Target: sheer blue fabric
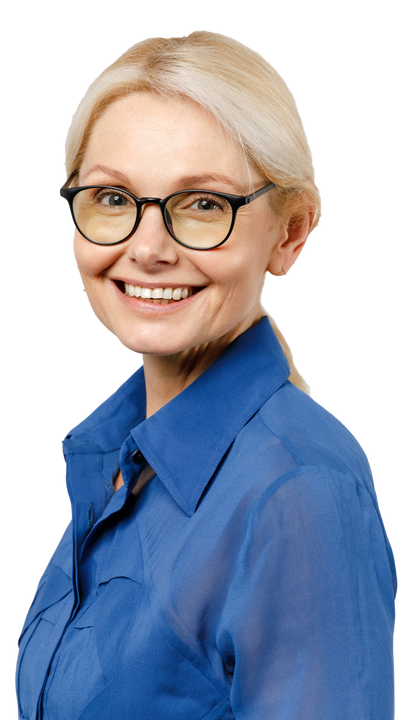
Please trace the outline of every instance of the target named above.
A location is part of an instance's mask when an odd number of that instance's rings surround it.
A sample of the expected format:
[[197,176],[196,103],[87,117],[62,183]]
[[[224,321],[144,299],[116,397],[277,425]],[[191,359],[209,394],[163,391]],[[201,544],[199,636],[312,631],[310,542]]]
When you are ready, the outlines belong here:
[[[266,317],[240,337],[187,389],[146,421],[144,375],[142,368],[63,441],[73,519],[42,578],[22,632],[17,673],[19,717],[28,720],[203,720],[393,720],[392,640],[396,583],[394,561],[382,522],[367,459],[355,439],[336,419],[288,382],[289,366]],[[120,466],[126,484],[114,494],[112,482]],[[139,489],[138,481],[150,465],[154,475]]]

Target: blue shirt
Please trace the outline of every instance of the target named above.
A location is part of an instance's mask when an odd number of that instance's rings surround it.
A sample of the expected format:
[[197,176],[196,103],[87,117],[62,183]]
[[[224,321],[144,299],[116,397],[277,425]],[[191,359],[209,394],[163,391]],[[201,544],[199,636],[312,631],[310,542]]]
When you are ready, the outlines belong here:
[[[22,632],[17,674],[20,719],[30,720],[340,720],[393,720],[392,632],[394,619],[395,571],[391,550],[384,530],[367,459],[353,436],[333,417],[288,381],[289,367],[266,317],[236,340],[192,385],[147,420],[143,368],[64,439],[64,449],[73,519],[42,578]],[[120,466],[125,484],[114,494],[112,482]],[[139,489],[139,481],[150,465],[154,475]]]

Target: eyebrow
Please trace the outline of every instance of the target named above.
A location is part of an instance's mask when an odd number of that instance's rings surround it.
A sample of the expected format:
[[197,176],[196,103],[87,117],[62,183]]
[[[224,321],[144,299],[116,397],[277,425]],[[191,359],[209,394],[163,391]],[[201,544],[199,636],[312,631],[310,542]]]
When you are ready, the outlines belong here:
[[[223,183],[232,187],[240,194],[243,194],[244,186],[231,177],[217,173],[208,173],[210,174],[193,175],[181,177],[176,185],[182,189],[197,189],[199,185],[210,183]],[[83,177],[84,182],[93,172],[101,172],[110,177],[114,178],[119,181],[125,186],[130,187],[132,183],[128,177],[121,172],[104,165],[98,164],[88,170]]]
[[86,172],[84,176],[84,181],[90,175],[94,172],[101,172],[111,177],[115,178],[126,185],[129,184],[129,180],[126,175],[107,166],[98,164],[91,168]]

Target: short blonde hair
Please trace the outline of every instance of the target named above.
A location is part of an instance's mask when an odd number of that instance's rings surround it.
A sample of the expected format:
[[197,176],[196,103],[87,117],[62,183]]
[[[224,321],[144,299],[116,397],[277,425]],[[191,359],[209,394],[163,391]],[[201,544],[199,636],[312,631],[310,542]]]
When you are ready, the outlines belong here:
[[[197,103],[211,113],[232,139],[242,148],[247,162],[253,165],[263,178],[277,186],[269,195],[274,211],[289,222],[299,224],[309,213],[311,218],[310,231],[317,225],[320,215],[320,197],[315,185],[311,154],[294,99],[285,83],[273,67],[257,53],[231,38],[219,34],[203,31],[180,38],[160,38],[148,39],[133,46],[111,65],[92,83],[74,115],[67,137],[66,148],[66,169],[69,180],[75,179],[78,174],[93,127],[98,119],[113,102],[136,92],[153,92],[170,99],[186,98]],[[289,349],[273,321],[273,325],[292,367],[290,379],[303,390],[308,389],[294,367]]]

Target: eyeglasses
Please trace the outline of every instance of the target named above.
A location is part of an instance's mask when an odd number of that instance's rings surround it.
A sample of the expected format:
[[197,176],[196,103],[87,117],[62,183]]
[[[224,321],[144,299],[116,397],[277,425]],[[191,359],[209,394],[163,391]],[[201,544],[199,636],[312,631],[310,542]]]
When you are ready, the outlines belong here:
[[242,196],[202,190],[187,190],[174,193],[163,199],[150,197],[138,198],[128,191],[116,187],[99,185],[69,188],[63,186],[59,193],[68,201],[76,228],[87,240],[100,245],[115,245],[125,241],[131,237],[139,225],[143,204],[155,204],[160,207],[165,227],[174,240],[186,247],[198,250],[210,250],[223,244],[229,237],[233,229],[238,209],[252,202],[275,187],[273,182],[246,196]]

